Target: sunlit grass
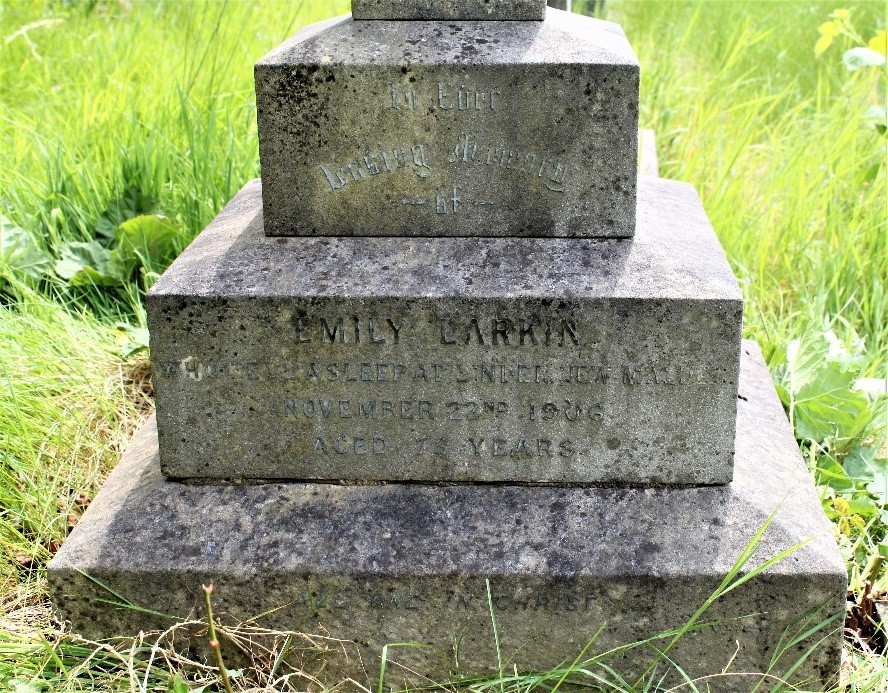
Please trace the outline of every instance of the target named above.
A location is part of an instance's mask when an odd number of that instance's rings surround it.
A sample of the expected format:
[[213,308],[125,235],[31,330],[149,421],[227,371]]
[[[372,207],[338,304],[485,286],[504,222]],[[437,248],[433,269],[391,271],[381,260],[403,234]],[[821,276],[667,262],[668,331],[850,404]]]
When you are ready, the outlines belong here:
[[[94,239],[100,217],[119,196],[138,193],[146,212],[161,212],[173,220],[187,239],[196,235],[247,180],[259,175],[252,67],[261,56],[300,26],[348,9],[348,1],[328,2],[297,0],[290,2],[191,2],[7,3],[0,6],[0,94],[0,213],[28,231],[40,246],[57,256],[64,241]],[[124,291],[80,290],[74,298],[103,312],[133,310],[140,297]],[[67,297],[73,294],[61,281],[53,288]]]
[[[884,378],[888,338],[888,297],[884,291],[888,270],[888,180],[886,138],[863,120],[868,107],[885,99],[876,86],[879,73],[871,69],[851,74],[842,66],[842,41],[816,60],[813,49],[818,27],[840,3],[830,2],[625,2],[612,4],[638,54],[642,65],[642,125],[656,130],[661,175],[692,182],[701,193],[708,214],[741,281],[747,302],[746,334],[775,344],[806,329],[836,322],[838,331],[864,339],[869,373]],[[880,3],[852,3],[852,19],[865,36],[873,35],[885,7]]]

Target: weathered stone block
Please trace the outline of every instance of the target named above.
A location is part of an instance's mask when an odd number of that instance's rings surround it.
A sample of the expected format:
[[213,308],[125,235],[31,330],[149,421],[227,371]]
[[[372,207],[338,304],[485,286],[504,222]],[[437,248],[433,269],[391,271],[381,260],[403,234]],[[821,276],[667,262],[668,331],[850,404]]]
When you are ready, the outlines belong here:
[[638,233],[633,240],[539,239],[269,238],[263,235],[259,182],[250,183],[157,282],[147,299],[163,470],[173,477],[242,478],[668,483],[726,483],[731,479],[742,308],[740,289],[691,185],[650,179],[641,185]]
[[[669,655],[691,677],[719,674],[731,660],[730,672],[785,673],[811,645],[822,640],[791,679],[808,679],[805,690],[817,690],[838,673],[846,574],[826,519],[758,349],[746,343],[740,386],[736,476],[730,485],[687,488],[573,488],[484,485],[323,485],[319,484],[191,485],[166,480],[160,475],[154,426],[147,424],[47,570],[51,591],[61,619],[70,620],[74,631],[92,639],[170,626],[157,612],[181,617],[201,610],[200,584],[215,581],[215,609],[227,623],[262,616],[260,626],[307,631],[323,626],[327,635],[354,642],[332,647],[322,672],[319,662],[304,664],[332,684],[348,674],[375,691],[382,648],[387,642],[420,643],[428,648],[391,648],[390,657],[416,673],[390,663],[387,684],[441,682],[454,670],[454,646],[458,647],[461,672],[477,674],[498,668],[485,581],[489,581],[503,659],[522,671],[547,669],[573,660],[600,626],[607,625],[588,655],[681,626],[718,585],[758,528],[777,512],[747,570],[795,544],[811,539],[793,554],[726,595],[703,618],[712,624],[688,634]],[[607,661],[620,672],[639,672],[651,658],[651,649],[639,646]],[[750,691],[750,677],[719,676],[699,683],[720,691]],[[825,627],[794,644],[771,666],[774,650],[805,629],[829,618]],[[144,610],[115,607],[122,598]]]
[[551,10],[545,22],[358,22],[343,16],[305,29],[261,60],[255,70],[266,233],[273,236],[513,236],[628,237],[635,227],[639,65],[622,31],[616,24]]
[[541,20],[545,17],[546,0],[352,0],[352,14],[355,20],[373,19],[406,20]]

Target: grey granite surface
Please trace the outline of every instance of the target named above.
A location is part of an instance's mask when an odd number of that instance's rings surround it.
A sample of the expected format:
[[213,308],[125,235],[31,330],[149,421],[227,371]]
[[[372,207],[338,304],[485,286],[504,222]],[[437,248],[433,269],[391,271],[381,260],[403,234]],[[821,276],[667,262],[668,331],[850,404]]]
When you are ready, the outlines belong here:
[[308,27],[264,57],[255,67],[258,128],[266,210],[265,231],[272,236],[456,236],[631,237],[635,224],[639,69],[637,59],[619,25],[550,9],[545,22],[354,21],[348,15]]
[[692,186],[651,179],[641,184],[639,228],[634,240],[542,239],[267,238],[263,234],[259,183],[250,183],[157,282],[147,299],[163,469],[170,477],[659,483],[725,483],[731,479],[742,306],[740,290]]
[[355,19],[386,20],[509,20],[543,20],[546,9],[546,0],[352,0],[352,14]]
[[[112,475],[48,568],[50,587],[60,618],[70,620],[74,632],[92,638],[136,633],[139,629],[165,628],[172,622],[150,611],[181,617],[201,610],[200,584],[215,581],[215,611],[228,623],[257,617],[263,626],[321,633],[347,641],[303,665],[330,683],[348,675],[375,689],[383,644],[420,643],[426,648],[391,648],[388,670],[386,686],[444,680],[455,671],[455,646],[463,673],[495,671],[497,662],[489,610],[492,602],[503,658],[525,672],[572,661],[601,626],[605,626],[589,655],[682,625],[723,579],[756,531],[774,516],[757,550],[741,574],[786,549],[804,543],[791,554],[722,598],[703,619],[711,624],[686,636],[669,655],[691,677],[719,674],[731,660],[730,672],[784,672],[814,643],[820,641],[792,680],[808,680],[806,691],[833,680],[838,670],[846,570],[758,348],[745,342],[739,398],[736,476],[730,485],[679,489],[579,488],[494,485],[351,485],[283,483],[244,485],[191,485],[167,480],[160,474],[154,421],[145,425]],[[637,647],[607,662],[621,672],[638,673],[650,660],[651,650]],[[771,657],[780,640],[831,617],[826,627],[793,645],[771,666]],[[749,691],[750,678],[722,676],[709,680],[720,691]],[[113,606],[122,600],[149,611]]]

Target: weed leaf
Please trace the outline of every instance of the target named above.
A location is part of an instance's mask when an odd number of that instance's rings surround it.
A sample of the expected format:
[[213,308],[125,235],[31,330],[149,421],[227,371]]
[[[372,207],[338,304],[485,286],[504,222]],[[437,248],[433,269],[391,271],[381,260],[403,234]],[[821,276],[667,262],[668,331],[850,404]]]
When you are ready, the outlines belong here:
[[97,240],[88,242],[68,242],[62,248],[61,257],[55,266],[55,272],[72,286],[114,286],[119,285],[123,282],[124,278],[118,268],[110,251],[104,247]]
[[178,231],[171,221],[162,215],[142,215],[122,223],[115,233],[116,247],[114,251],[121,267],[133,269],[138,266],[163,268],[175,257]]
[[51,270],[52,264],[52,258],[44,251],[35,244],[25,230],[15,225],[4,216],[0,216],[0,288],[5,280],[16,279],[32,283]]
[[143,194],[141,190],[131,186],[125,190],[121,196],[111,201],[106,209],[99,218],[96,228],[96,237],[108,245],[115,240],[117,229],[126,221],[151,212],[156,207],[156,200]]
[[821,441],[831,437],[851,438],[857,436],[870,421],[870,407],[864,395],[852,389],[858,373],[857,365],[834,346],[833,340],[822,334],[815,337],[806,337],[790,342],[786,349],[787,387],[780,388],[781,397],[790,411],[790,415],[797,437],[813,441]]

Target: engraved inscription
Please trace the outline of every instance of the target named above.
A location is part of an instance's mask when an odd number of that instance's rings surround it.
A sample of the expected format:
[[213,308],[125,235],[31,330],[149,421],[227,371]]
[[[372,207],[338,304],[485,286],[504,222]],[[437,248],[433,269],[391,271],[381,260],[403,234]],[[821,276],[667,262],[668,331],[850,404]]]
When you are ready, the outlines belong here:
[[418,101],[417,92],[411,89],[402,91],[395,83],[390,84],[391,96],[391,108],[395,110],[416,110],[418,106]]
[[487,109],[495,112],[499,105],[500,91],[494,88],[479,88],[471,86],[461,85],[457,87],[438,81],[437,88],[437,107],[442,110],[452,110],[456,109],[460,111],[473,110],[479,111]]
[[488,320],[476,316],[466,320],[441,319],[440,324],[440,343],[444,345],[471,344],[496,346],[501,345],[538,345],[563,347],[568,346],[578,346],[580,342],[579,332],[575,323],[568,320],[562,320],[557,322],[521,319],[500,318],[496,317]]
[[320,317],[317,321],[298,315],[293,322],[293,326],[297,344],[306,344],[314,342],[334,344],[364,344],[399,344],[404,323],[391,318],[384,318],[353,316]]
[[550,191],[563,193],[565,189],[565,182],[568,170],[566,165],[559,159],[546,155],[505,146],[495,146],[479,143],[474,135],[463,133],[452,148],[448,159],[448,163],[471,163],[479,165],[496,167],[517,171],[531,177],[543,178],[546,186]]
[[694,367],[657,367],[647,364],[629,364],[607,366],[590,362],[561,364],[553,362],[503,363],[429,363],[355,362],[349,361],[321,362],[315,361],[271,364],[252,361],[228,362],[209,361],[188,357],[184,360],[157,364],[158,371],[167,377],[179,377],[186,380],[199,381],[209,378],[228,378],[261,381],[289,381],[310,383],[391,382],[462,384],[475,383],[484,384],[573,385],[604,386],[609,384],[629,388],[648,386],[700,386],[729,384],[723,370]]
[[602,403],[579,403],[566,399],[561,402],[530,402],[529,407],[529,421],[543,421],[564,420],[570,422],[584,421],[601,422],[604,418],[604,411]]
[[421,197],[402,197],[399,201],[399,205],[420,206],[428,204],[433,207],[438,215],[457,214],[467,206],[489,206],[497,204],[495,200],[490,199],[485,196],[477,200],[464,195],[460,186],[453,186],[449,191],[439,192],[429,199]]
[[312,450],[317,454],[327,455],[331,454],[342,455],[381,455],[387,453],[389,448],[386,438],[376,435],[371,436],[337,436],[329,438],[316,437]]
[[436,419],[433,402],[425,400],[329,400],[313,399],[285,399],[284,404],[287,417],[328,419],[326,418],[350,419],[354,418],[373,419],[398,418],[411,420]]
[[410,171],[420,178],[427,178],[432,175],[433,169],[428,160],[428,144],[421,143],[408,146],[376,151],[367,151],[352,158],[342,165],[326,163],[317,164],[330,193],[340,190],[350,184],[357,183],[378,175],[400,171]]
[[501,93],[498,88],[492,87],[437,82],[434,89],[431,93],[421,96],[416,89],[405,89],[394,83],[389,83],[390,108],[399,111],[416,111],[422,103],[430,106],[432,110],[455,111],[498,111],[501,106]]
[[484,438],[470,439],[474,456],[484,456],[520,458],[524,457],[551,458],[557,457],[570,458],[577,454],[573,441],[565,439],[559,441],[543,438],[528,439],[528,438],[509,439],[495,437],[488,439]]
[[[430,142],[380,149],[368,146],[344,161],[317,163],[317,170],[326,191],[332,193],[382,174],[410,170],[420,179],[427,179],[441,169],[444,163],[476,165],[499,177],[501,171],[517,172],[531,179],[537,179],[551,192],[564,193],[571,173],[567,164],[559,157],[533,150],[532,146],[518,146],[504,142],[481,142],[474,133],[462,133],[456,143]],[[436,82],[431,89],[390,83],[386,86],[384,103],[388,110],[403,113],[428,114],[438,112],[489,114],[494,118],[501,111],[504,101],[497,87]],[[454,215],[465,209],[494,206],[498,202],[483,191],[473,191],[466,181],[458,180],[447,188],[426,196],[405,195],[395,200],[397,204],[432,210],[439,215]]]
[[[619,313],[588,316],[570,304],[514,306],[513,312],[480,305],[463,311],[401,310],[396,302],[376,311],[360,303],[319,305],[307,299],[281,312],[272,324],[287,336],[275,351],[261,350],[262,360],[239,357],[236,352],[220,351],[215,359],[190,356],[156,364],[158,377],[178,378],[181,388],[206,390],[237,380],[266,382],[259,397],[238,404],[255,416],[278,422],[288,451],[324,469],[336,469],[338,464],[388,464],[387,456],[404,456],[440,468],[440,474],[462,476],[472,462],[491,469],[511,467],[530,470],[536,465],[572,468],[578,464],[644,452],[647,440],[627,445],[620,428],[646,398],[663,396],[662,388],[700,388],[699,392],[679,392],[675,401],[705,401],[723,391],[733,372],[680,355],[667,358],[645,341],[622,346],[610,337],[629,319]],[[658,439],[657,446],[679,455],[693,443],[683,432]],[[665,407],[662,415],[667,422],[680,413]]]

